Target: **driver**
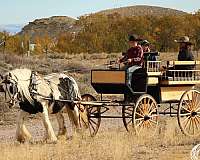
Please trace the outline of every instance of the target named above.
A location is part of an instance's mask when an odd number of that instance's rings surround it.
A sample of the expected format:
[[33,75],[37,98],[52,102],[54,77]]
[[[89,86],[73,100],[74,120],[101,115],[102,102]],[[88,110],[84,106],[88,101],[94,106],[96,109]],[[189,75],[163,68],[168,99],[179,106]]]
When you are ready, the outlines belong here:
[[139,44],[138,46],[138,41],[140,41],[140,39],[135,35],[131,35],[129,36],[129,40],[128,42],[130,47],[122,58],[118,59],[118,63],[124,63],[125,65],[124,69],[127,70],[128,74],[128,82],[131,87],[132,73],[139,68],[142,68],[143,62],[143,50],[141,46]]

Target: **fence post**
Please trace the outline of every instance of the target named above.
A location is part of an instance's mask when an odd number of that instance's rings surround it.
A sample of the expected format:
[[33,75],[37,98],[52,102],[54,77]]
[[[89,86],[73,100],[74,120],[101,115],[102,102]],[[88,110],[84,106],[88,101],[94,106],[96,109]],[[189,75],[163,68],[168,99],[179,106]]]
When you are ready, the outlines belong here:
[[30,40],[28,40],[27,43],[27,57],[31,56],[30,55]]
[[6,33],[4,33],[3,40],[3,54],[5,54],[6,44],[7,36],[6,38]]

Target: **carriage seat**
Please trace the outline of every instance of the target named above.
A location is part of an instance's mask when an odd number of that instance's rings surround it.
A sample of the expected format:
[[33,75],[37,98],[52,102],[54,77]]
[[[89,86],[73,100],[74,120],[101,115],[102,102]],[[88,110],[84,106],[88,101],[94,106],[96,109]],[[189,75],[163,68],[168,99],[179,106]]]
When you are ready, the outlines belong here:
[[[161,75],[160,68],[161,61],[158,61],[157,58],[159,56],[159,52],[144,52],[144,67],[146,70],[148,74],[148,76],[159,76]],[[152,58],[153,57],[155,58]]]
[[167,61],[167,68],[171,68],[179,70],[192,70],[198,68],[199,65],[200,67],[200,61]]
[[156,61],[158,56],[159,56],[159,52],[144,52],[143,56],[144,54],[144,61]]
[[200,84],[200,70],[198,70],[200,66],[200,61],[168,61],[167,64],[167,68],[168,68],[166,72],[165,72],[161,78],[161,84],[172,85],[193,85]]

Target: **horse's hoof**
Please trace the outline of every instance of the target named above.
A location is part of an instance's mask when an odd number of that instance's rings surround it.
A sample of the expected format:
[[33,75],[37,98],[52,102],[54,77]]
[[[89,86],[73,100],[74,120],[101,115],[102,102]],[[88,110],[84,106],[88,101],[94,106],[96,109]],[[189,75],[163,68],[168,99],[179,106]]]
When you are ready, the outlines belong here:
[[57,142],[57,138],[55,139],[48,139],[45,141],[49,144],[56,144]]
[[66,136],[64,135],[57,135],[57,139],[60,140],[65,139]]
[[57,140],[55,141],[51,141],[50,144],[57,144]]
[[67,132],[65,131],[61,131],[63,132],[59,132],[57,135],[57,139],[59,137],[65,136]]
[[24,141],[22,141],[17,140],[16,139],[15,144],[18,145],[24,144]]
[[72,140],[73,138],[73,136],[67,136],[66,140]]
[[17,142],[21,143],[25,143],[25,138],[19,137],[17,137]]

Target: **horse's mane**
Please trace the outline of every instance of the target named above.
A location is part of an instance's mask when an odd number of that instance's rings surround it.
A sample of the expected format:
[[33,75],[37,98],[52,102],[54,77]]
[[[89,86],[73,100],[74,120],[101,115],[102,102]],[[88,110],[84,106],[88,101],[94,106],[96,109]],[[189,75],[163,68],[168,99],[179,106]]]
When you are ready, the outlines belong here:
[[13,80],[17,82],[17,86],[18,90],[22,96],[22,98],[24,98],[30,102],[32,105],[34,101],[33,100],[31,97],[29,89],[31,75],[32,73],[33,72],[29,69],[23,68],[25,69],[15,69],[9,72],[10,75]]

